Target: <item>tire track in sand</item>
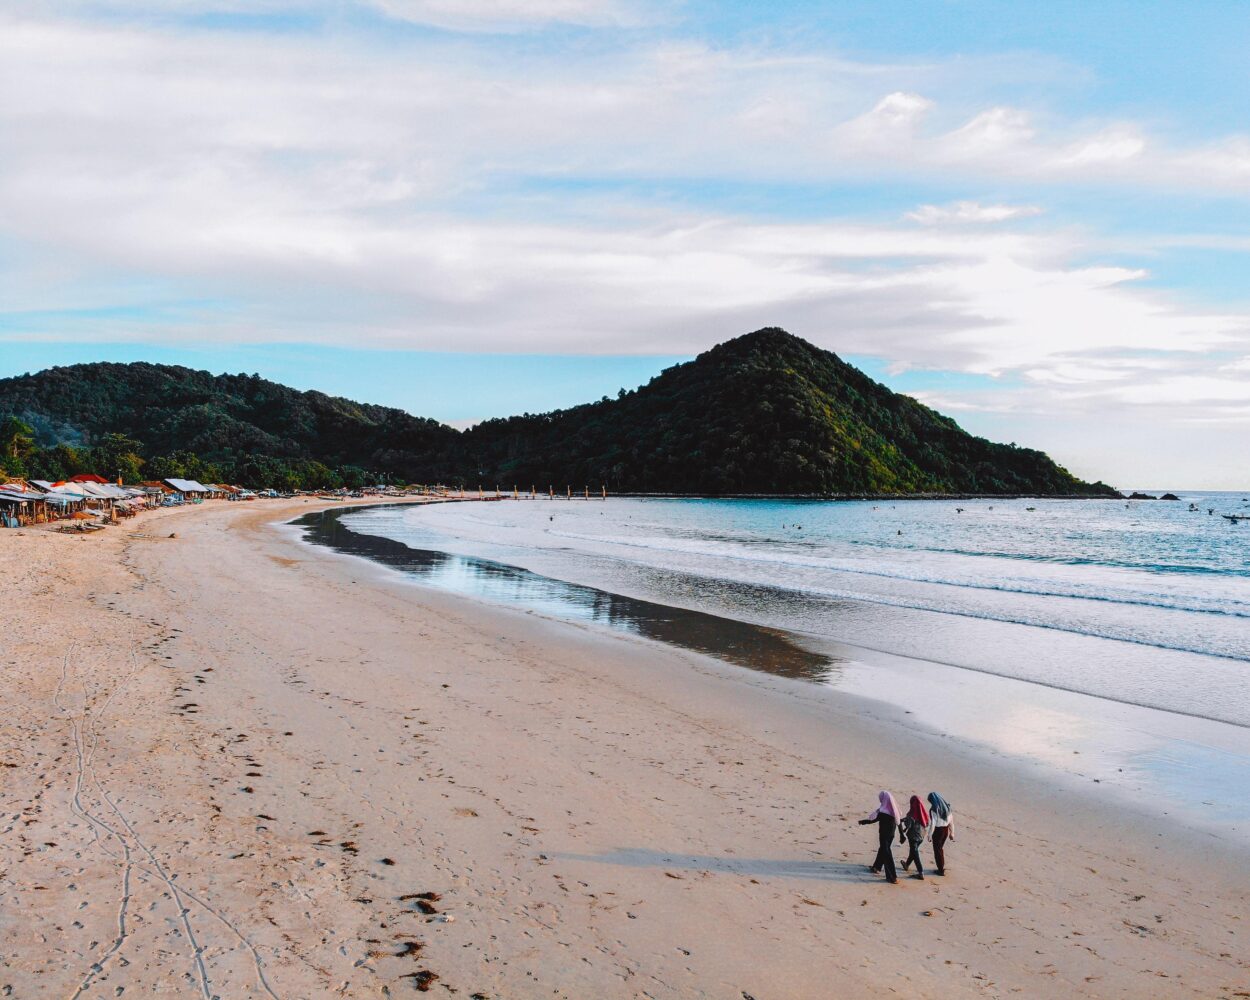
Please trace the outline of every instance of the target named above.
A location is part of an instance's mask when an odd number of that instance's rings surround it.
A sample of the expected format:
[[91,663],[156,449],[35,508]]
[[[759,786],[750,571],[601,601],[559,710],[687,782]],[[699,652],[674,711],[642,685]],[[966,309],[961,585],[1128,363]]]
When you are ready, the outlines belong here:
[[[71,645],[63,657],[61,677],[53,699],[58,710],[69,717],[75,749],[75,784],[72,802],[73,809],[90,824],[98,840],[100,828],[119,841],[123,850],[123,892],[118,913],[118,934],[111,946],[90,968],[73,996],[74,1000],[83,994],[104,968],[104,963],[120,951],[128,935],[125,919],[130,901],[130,879],[135,867],[131,842],[148,857],[159,880],[164,883],[176,907],[193,954],[193,965],[204,1000],[214,1000],[203,958],[203,949],[196,938],[182,894],[157,857],[139,835],[128,818],[108,793],[95,770],[95,757],[99,739],[99,723],[115,697],[138,672],[140,662],[132,649],[131,669],[121,681],[112,687],[99,710],[92,712],[92,700],[85,680],[80,680],[83,690],[81,710],[77,715],[63,703],[62,697],[67,690],[70,667],[77,645]],[[129,834],[129,838],[83,805],[82,796],[88,773],[99,795]],[[82,723],[91,718],[91,745],[87,750]]]

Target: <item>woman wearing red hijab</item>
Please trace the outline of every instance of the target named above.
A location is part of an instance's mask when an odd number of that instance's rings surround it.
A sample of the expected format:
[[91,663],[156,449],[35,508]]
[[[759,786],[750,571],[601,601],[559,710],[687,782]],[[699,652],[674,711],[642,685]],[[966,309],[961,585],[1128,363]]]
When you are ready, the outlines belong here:
[[913,795],[910,800],[909,812],[899,825],[900,842],[909,844],[909,855],[902,865],[903,869],[907,870],[910,864],[914,862],[916,866],[916,878],[924,880],[922,863],[919,853],[919,847],[923,840],[929,824],[929,814],[919,796]]

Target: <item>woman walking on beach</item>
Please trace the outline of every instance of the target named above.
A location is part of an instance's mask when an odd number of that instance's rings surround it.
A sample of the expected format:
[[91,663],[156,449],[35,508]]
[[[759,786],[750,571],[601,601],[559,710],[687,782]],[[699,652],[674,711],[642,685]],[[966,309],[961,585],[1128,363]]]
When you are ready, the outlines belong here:
[[950,804],[936,792],[930,792],[928,796],[931,820],[931,836],[937,875],[945,876],[944,846],[949,838],[953,840],[952,811]]
[[911,795],[908,815],[902,821],[899,827],[900,842],[908,844],[909,850],[908,856],[902,865],[904,871],[914,862],[916,869],[915,877],[920,880],[924,879],[923,867],[919,852],[919,848],[926,834],[930,820],[929,813],[917,795]]
[[899,817],[898,808],[891,794],[884,790],[879,793],[879,806],[868,818],[859,821],[859,825],[878,824],[879,848],[871,870],[875,874],[880,873],[884,866],[887,882],[896,883],[897,877],[892,850],[893,839]]

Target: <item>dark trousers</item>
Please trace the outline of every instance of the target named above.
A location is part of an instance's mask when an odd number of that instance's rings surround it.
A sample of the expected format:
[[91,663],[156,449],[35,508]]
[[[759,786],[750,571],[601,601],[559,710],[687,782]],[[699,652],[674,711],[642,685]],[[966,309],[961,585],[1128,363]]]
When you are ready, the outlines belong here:
[[903,864],[904,870],[911,864],[915,864],[917,874],[923,876],[923,868],[919,852],[919,842],[908,839],[909,853],[907,859]]
[[935,861],[938,873],[943,873],[945,868],[944,855],[944,847],[949,835],[949,827],[939,827],[934,829],[932,836],[932,843]]
[[895,822],[887,817],[883,817],[879,823],[879,848],[872,867],[873,872],[879,872],[884,868],[888,880],[893,881],[897,880],[897,874],[892,850],[895,831]]

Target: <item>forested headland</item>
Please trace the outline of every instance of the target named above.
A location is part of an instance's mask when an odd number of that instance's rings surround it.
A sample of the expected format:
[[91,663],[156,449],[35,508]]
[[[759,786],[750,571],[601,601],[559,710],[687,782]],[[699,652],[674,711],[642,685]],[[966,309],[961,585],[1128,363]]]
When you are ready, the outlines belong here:
[[731,340],[659,374],[643,386],[570,409],[489,420],[463,432],[401,410],[293,389],[252,375],[220,375],[169,365],[97,363],[76,365],[0,380],[0,469],[7,476],[59,480],[84,471],[131,481],[177,477],[282,489],[324,489],[383,481],[468,485],[605,487],[612,492],[855,495],[947,493],[964,494],[1119,495],[1105,484],[1081,482],[1040,451],[971,436],[949,418],[874,381],[841,359],[779,329],[764,329]]

